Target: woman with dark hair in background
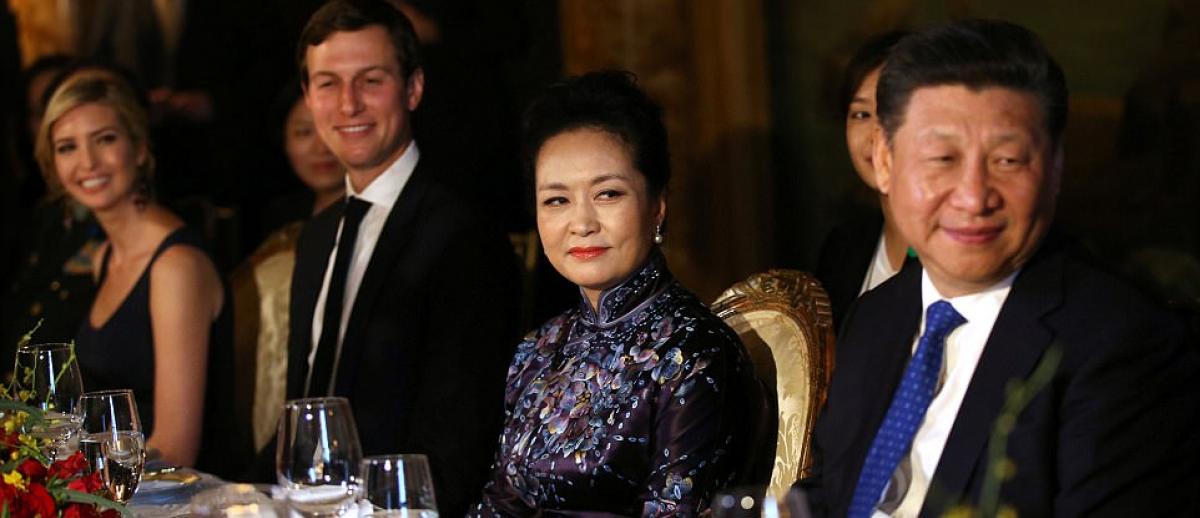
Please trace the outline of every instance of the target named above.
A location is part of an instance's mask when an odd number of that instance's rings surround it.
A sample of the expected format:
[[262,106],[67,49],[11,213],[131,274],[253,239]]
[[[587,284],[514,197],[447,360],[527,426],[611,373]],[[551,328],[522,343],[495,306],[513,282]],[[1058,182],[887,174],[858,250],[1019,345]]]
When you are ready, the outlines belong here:
[[275,434],[277,420],[285,400],[287,364],[288,317],[291,279],[295,264],[296,243],[303,225],[314,215],[342,198],[345,190],[345,170],[316,133],[311,112],[304,103],[298,79],[287,84],[276,101],[274,111],[279,145],[290,169],[303,185],[305,189],[271,204],[265,212],[263,230],[270,232],[251,256],[235,270],[231,278],[235,316],[234,347],[238,354],[239,371],[237,378],[242,384],[236,391],[240,394],[253,394],[253,398],[239,398],[236,410],[251,425],[256,451],[266,445]]
[[126,388],[134,390],[149,448],[169,463],[228,473],[241,452],[230,440],[203,431],[222,429],[221,415],[214,410],[231,402],[228,311],[223,283],[197,236],[189,231],[177,216],[155,202],[150,194],[155,161],[150,149],[146,115],[131,86],[112,72],[88,69],[68,76],[50,98],[36,142],[36,155],[51,194],[66,194],[92,211],[108,237],[95,256],[96,296],[77,336],[76,351],[88,390]]
[[757,422],[762,418],[763,397],[737,335],[671,276],[659,246],[665,221],[669,158],[661,111],[625,73],[593,73],[552,86],[529,108],[525,131],[526,162],[534,177],[537,224],[545,254],[556,270],[579,287],[579,304],[533,331],[520,345],[509,369],[505,403],[506,420],[492,474],[480,504],[470,513],[477,516],[533,516],[545,511],[597,513],[601,515],[694,516],[705,510],[713,493],[743,474]]
[[821,247],[816,274],[830,298],[835,324],[839,323],[846,309],[860,294],[877,286],[899,271],[908,246],[891,221],[887,197],[878,192],[872,161],[875,129],[877,125],[875,111],[875,92],[880,73],[890,48],[908,33],[896,31],[874,37],[857,51],[846,68],[839,97],[839,108],[845,116],[846,140],[850,158],[857,175],[878,199],[879,209],[856,215],[829,233]]

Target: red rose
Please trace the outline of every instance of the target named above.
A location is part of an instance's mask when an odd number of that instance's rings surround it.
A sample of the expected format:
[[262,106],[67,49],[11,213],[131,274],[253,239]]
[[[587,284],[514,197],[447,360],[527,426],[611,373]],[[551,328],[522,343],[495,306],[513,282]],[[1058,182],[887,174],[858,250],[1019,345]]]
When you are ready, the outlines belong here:
[[0,504],[7,502],[10,503],[16,498],[16,489],[0,480]]
[[67,486],[69,489],[90,494],[96,493],[102,486],[99,474],[94,472],[70,481]]
[[80,510],[81,505],[77,503],[72,503],[65,507],[62,514],[62,518],[83,518],[83,515]]
[[57,516],[55,503],[52,497],[42,484],[30,483],[27,488],[27,492],[21,495],[22,505],[28,513],[29,516],[47,518],[52,518]]
[[28,480],[39,483],[44,481],[47,474],[47,470],[41,462],[31,458],[27,458],[18,466],[18,471]]
[[62,479],[68,479],[78,474],[83,473],[86,468],[88,468],[88,463],[81,452],[76,452],[64,460],[55,462],[50,466],[49,473],[51,477]]
[[89,504],[71,503],[63,510],[62,518],[93,518],[98,516],[93,505]]
[[66,507],[61,518],[120,518],[120,513],[112,509],[108,509],[101,511],[94,505],[88,504],[72,503]]

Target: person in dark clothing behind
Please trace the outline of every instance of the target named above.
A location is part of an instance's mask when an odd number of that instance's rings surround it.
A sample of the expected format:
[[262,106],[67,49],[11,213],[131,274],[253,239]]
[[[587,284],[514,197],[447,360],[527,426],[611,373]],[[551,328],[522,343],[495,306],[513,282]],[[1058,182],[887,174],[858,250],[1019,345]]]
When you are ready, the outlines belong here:
[[904,36],[906,32],[894,31],[874,37],[857,51],[846,68],[838,106],[845,119],[846,142],[853,168],[865,186],[869,188],[878,206],[852,214],[828,234],[822,244],[815,274],[830,298],[835,326],[841,324],[841,318],[852,301],[862,293],[876,287],[896,273],[903,262],[907,245],[890,217],[887,197],[878,192],[872,160],[874,129],[877,125],[875,92],[878,79],[889,49]]
[[[94,296],[92,255],[104,239],[104,234],[89,210],[67,197],[45,196],[45,183],[33,155],[33,140],[39,129],[46,101],[63,74],[72,67],[73,60],[69,56],[53,55],[38,59],[21,74],[22,104],[15,112],[20,120],[14,121],[14,158],[10,170],[18,184],[4,194],[18,197],[4,208],[13,212],[5,220],[6,225],[16,225],[11,247],[4,247],[5,252],[15,254],[15,264],[0,304],[0,358],[11,358],[18,338],[36,326],[38,330],[34,337],[38,341],[67,341],[74,335]],[[0,372],[7,372],[13,365],[0,362]]]

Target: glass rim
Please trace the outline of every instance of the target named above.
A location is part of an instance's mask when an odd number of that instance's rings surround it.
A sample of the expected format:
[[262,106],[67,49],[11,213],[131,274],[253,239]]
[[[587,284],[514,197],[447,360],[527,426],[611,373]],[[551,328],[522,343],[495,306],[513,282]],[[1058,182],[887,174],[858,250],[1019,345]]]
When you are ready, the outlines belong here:
[[404,453],[402,454],[383,454],[364,456],[360,462],[360,464],[364,464],[373,463],[381,461],[412,461],[416,460],[428,463],[428,455],[421,453]]
[[18,346],[17,351],[21,353],[35,352],[45,350],[55,351],[65,349],[69,350],[73,344],[65,342],[56,342],[34,343],[30,342]]
[[340,396],[332,396],[330,397],[314,397],[293,399],[285,401],[284,408],[289,408],[305,406],[310,407],[319,405],[340,404],[345,404],[349,408],[349,402],[348,398]]
[[101,390],[85,392],[79,396],[81,399],[86,398],[97,398],[127,394],[133,398],[133,389],[104,389],[106,390]]

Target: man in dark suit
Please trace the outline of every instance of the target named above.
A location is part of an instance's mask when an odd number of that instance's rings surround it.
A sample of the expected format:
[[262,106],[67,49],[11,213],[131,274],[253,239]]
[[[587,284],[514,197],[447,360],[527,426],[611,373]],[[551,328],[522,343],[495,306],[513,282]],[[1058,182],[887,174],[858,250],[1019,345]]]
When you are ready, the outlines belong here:
[[305,98],[319,135],[347,169],[347,199],[316,216],[299,237],[291,294],[288,383],[288,398],[336,395],[350,398],[365,454],[422,453],[429,455],[440,511],[446,516],[463,515],[469,502],[478,497],[499,436],[505,373],[515,339],[517,289],[515,262],[508,242],[439,181],[437,166],[420,152],[412,136],[411,115],[421,101],[424,85],[413,28],[405,17],[384,1],[336,0],[317,10],[302,33],[298,53]]
[[[994,497],[1023,516],[1194,515],[1197,495],[1197,426],[1200,422],[1197,349],[1182,320],[1158,309],[1120,281],[1092,267],[1059,238],[1048,238],[1063,162],[1061,138],[1066,119],[1067,93],[1062,72],[1033,33],[1010,23],[978,20],[958,22],[917,33],[900,42],[888,57],[878,88],[879,122],[874,161],[881,191],[889,197],[899,229],[921,258],[852,306],[842,330],[828,402],[816,429],[817,476],[807,482],[815,505],[830,516],[939,516],[953,505],[968,505],[990,516]],[[1008,394],[1012,383],[1023,384],[1027,402]],[[1006,413],[1006,400],[1018,403]]]

